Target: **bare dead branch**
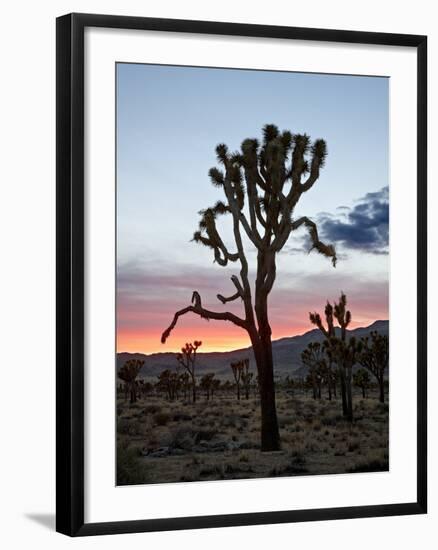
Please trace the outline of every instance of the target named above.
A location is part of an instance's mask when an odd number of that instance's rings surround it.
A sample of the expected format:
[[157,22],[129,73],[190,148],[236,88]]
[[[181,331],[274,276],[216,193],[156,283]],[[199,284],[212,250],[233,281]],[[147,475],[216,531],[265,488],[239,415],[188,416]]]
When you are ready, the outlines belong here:
[[240,297],[241,297],[239,292],[236,292],[236,293],[228,297],[224,297],[223,295],[219,294],[217,294],[217,296],[218,300],[222,302],[224,304],[235,300]]
[[165,343],[171,332],[176,325],[180,317],[190,312],[194,313],[207,320],[214,320],[229,321],[236,325],[246,329],[247,328],[247,324],[245,320],[230,312],[216,312],[208,310],[202,307],[201,297],[197,291],[193,291],[192,302],[195,305],[188,306],[176,312],[172,321],[168,328],[164,331],[161,338],[161,342]]

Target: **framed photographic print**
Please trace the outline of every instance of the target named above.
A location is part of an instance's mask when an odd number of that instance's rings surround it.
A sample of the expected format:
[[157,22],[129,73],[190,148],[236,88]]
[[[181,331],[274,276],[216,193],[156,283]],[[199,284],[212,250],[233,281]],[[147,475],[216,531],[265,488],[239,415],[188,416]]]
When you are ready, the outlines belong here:
[[57,19],[57,531],[74,536],[426,513],[426,389],[426,37],[422,36],[100,15],[70,14]]

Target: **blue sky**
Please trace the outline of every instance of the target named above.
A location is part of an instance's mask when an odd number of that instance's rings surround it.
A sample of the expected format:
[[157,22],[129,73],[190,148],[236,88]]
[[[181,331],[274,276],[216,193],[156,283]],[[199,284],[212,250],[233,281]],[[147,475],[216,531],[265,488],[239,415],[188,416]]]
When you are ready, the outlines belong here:
[[[376,315],[380,317],[387,309],[388,258],[387,254],[388,152],[388,82],[387,78],[127,64],[117,64],[117,198],[119,297],[119,331],[137,335],[134,346],[142,345],[142,330],[149,335],[143,350],[150,350],[162,317],[157,315],[153,331],[150,312],[159,310],[170,319],[174,311],[188,303],[194,282],[192,275],[206,278],[197,284],[205,285],[206,301],[219,310],[214,295],[228,286],[225,270],[212,263],[211,253],[190,241],[198,220],[197,212],[222,198],[220,190],[211,186],[207,175],[209,168],[216,165],[214,146],[223,141],[234,151],[247,136],[260,138],[263,125],[273,123],[294,133],[307,133],[312,139],[325,138],[328,148],[328,157],[318,182],[302,199],[296,209],[296,216],[306,215],[320,222],[321,231],[329,238],[333,238],[342,258],[335,275],[326,273],[330,268],[328,260],[302,253],[301,236],[288,242],[288,250],[278,260],[285,277],[279,276],[277,284],[285,293],[307,295],[313,279],[323,275],[328,277],[327,287],[311,297],[324,301],[341,283],[351,286],[350,296],[362,296],[357,302],[359,323],[372,319],[360,290],[370,284],[376,287],[372,300],[375,306],[381,302]],[[162,282],[173,273],[179,273],[188,286],[170,281],[165,289]],[[306,318],[291,323],[290,334],[306,324]],[[162,308],[157,301],[157,296],[162,296]],[[228,228],[223,226],[225,236],[229,235]],[[186,328],[191,326],[187,317]],[[304,304],[300,304],[301,317]]]

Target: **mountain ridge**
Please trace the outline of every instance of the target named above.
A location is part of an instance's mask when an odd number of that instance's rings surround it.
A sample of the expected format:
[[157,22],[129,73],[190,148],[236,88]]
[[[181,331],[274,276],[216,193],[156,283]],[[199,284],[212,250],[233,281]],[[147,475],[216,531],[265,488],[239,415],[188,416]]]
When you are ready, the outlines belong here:
[[[313,329],[303,334],[281,338],[272,342],[273,350],[275,376],[282,377],[287,375],[294,376],[300,375],[300,368],[302,370],[301,353],[310,341],[324,341],[324,336],[319,329]],[[217,376],[227,378],[231,377],[230,363],[249,357],[252,369],[256,368],[251,346],[223,352],[198,352],[196,368],[198,374],[203,374],[214,371]],[[167,368],[173,369],[176,365],[176,352],[159,352],[151,354],[120,352],[117,355],[116,368],[118,369],[129,359],[138,359],[146,361],[140,373],[145,378],[154,378]],[[389,331],[389,320],[377,320],[367,327],[360,327],[347,331],[349,336],[362,337],[374,330],[387,335]]]

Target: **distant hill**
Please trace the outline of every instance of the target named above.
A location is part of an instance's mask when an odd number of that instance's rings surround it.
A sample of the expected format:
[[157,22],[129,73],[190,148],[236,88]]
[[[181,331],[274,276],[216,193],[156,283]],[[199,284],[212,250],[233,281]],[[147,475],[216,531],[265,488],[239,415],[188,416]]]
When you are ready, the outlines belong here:
[[[276,377],[299,376],[304,373],[300,357],[301,353],[310,342],[323,341],[325,337],[317,328],[304,334],[280,339],[273,342],[274,371]],[[198,374],[203,374],[207,372],[215,372],[218,377],[227,378],[231,377],[230,363],[245,358],[249,357],[251,361],[251,368],[255,370],[255,363],[251,347],[225,352],[216,352],[198,353],[196,368]],[[117,354],[117,369],[129,359],[139,359],[145,361],[141,373],[144,378],[155,377],[167,368],[173,369],[176,365],[176,353],[170,352],[149,354],[121,352]],[[379,320],[367,327],[361,327],[347,332],[349,336],[362,337],[367,335],[374,330],[387,335],[389,331],[389,320]]]

